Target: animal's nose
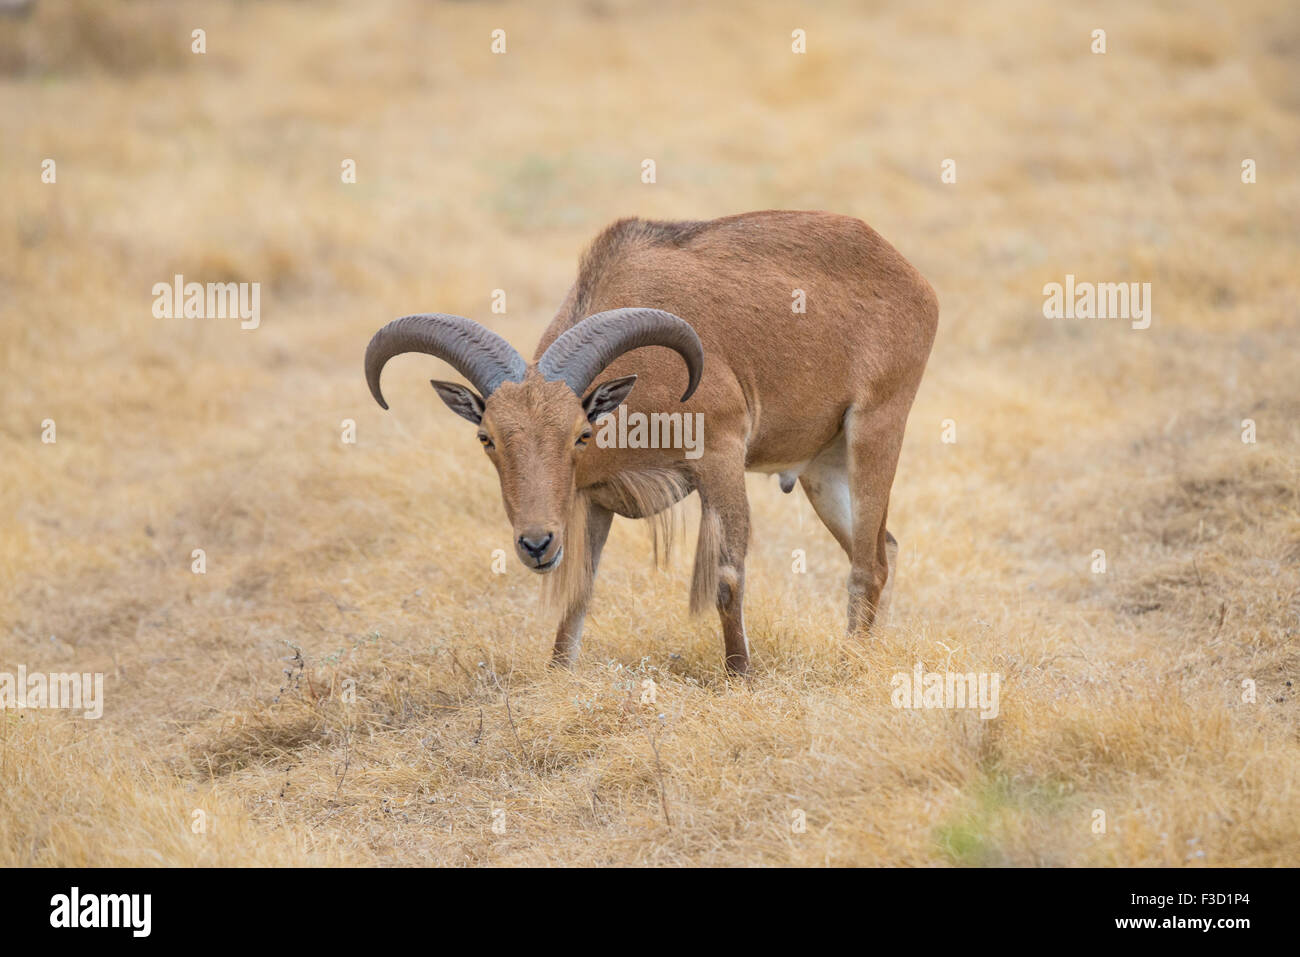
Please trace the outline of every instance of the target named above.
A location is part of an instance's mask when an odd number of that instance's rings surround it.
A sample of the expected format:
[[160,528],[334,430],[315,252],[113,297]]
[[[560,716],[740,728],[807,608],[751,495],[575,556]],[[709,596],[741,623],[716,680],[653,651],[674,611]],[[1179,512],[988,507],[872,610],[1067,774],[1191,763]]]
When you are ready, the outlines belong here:
[[520,548],[535,559],[540,559],[545,553],[554,538],[553,533],[548,532],[544,533],[532,533],[519,536],[518,541]]

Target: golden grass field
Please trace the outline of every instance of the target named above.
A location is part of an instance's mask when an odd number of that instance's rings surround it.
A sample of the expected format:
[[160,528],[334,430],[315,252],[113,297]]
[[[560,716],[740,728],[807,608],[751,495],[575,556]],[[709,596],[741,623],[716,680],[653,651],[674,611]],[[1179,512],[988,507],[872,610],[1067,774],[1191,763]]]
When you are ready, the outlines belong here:
[[[0,865],[1283,865],[1300,861],[1300,268],[1300,14],[1289,2],[1060,4],[758,3],[739,11],[681,3],[41,3],[29,17],[0,23],[0,669],[105,672],[103,719],[32,710],[0,712]],[[426,381],[449,370],[429,357],[401,357],[386,370],[387,414],[368,397],[361,359],[371,333],[398,314],[445,310],[487,322],[527,355],[564,295],[585,242],[616,217],[707,218],[760,208],[824,209],[862,217],[900,249],[939,292],[940,333],[911,417],[889,516],[902,548],[891,621],[866,643],[843,637],[847,560],[801,496],[754,475],[747,597],[754,675],[726,678],[716,618],[687,616],[690,547],[656,570],[644,524],[615,521],[576,673],[547,668],[554,623],[537,606],[538,581],[513,558],[494,575],[491,552],[511,545],[495,475],[468,425],[443,408]],[[892,708],[890,677],[915,665],[1003,675],[1000,716]],[[191,281],[260,281],[262,322],[153,318],[151,286],[179,272]],[[1152,283],[1153,321],[1044,319],[1042,286],[1065,277]],[[1107,54],[1090,53],[1092,29],[1107,30]],[[507,54],[489,53],[494,28],[507,30]],[[808,53],[790,52],[793,29],[807,30]],[[957,160],[957,183],[939,182],[944,158]],[[640,182],[642,159],[656,159],[657,183]],[[808,573],[792,574],[792,550],[806,549]],[[496,288],[507,290],[508,314],[490,313]],[[206,30],[207,53],[190,52],[192,29]],[[640,704],[644,678],[657,682],[657,703]],[[57,183],[41,182],[43,159],[57,160]],[[191,573],[194,548],[206,550],[207,574]],[[1257,161],[1257,183],[1240,181],[1244,158]],[[681,506],[689,536],[699,505]]]

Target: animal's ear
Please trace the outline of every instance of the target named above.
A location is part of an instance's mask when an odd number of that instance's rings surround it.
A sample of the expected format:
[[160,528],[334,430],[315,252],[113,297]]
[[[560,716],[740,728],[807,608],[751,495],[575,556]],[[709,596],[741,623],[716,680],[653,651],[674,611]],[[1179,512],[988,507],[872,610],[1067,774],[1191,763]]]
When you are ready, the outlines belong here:
[[476,424],[481,424],[484,407],[484,400],[472,390],[458,384],[436,380],[430,380],[443,402],[456,414]]
[[600,418],[616,409],[624,400],[631,390],[637,379],[637,375],[630,375],[605,382],[595,387],[583,400],[583,406],[589,421],[594,423]]

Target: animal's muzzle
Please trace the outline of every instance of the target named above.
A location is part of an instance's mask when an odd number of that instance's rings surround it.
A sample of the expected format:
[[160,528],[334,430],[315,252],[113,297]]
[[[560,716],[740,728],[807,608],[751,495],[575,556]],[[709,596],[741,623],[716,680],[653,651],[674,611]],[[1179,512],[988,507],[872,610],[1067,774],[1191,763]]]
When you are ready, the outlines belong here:
[[522,563],[527,567],[540,573],[547,572],[556,566],[562,556],[563,549],[552,532],[534,532],[530,531],[518,536],[515,543],[517,552]]

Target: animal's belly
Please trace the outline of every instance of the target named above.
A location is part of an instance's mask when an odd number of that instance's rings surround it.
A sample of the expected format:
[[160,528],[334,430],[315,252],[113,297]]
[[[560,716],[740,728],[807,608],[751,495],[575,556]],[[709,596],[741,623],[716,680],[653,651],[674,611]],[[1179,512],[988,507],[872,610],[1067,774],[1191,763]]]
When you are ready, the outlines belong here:
[[834,443],[842,433],[842,414],[819,421],[811,419],[796,429],[760,431],[751,441],[746,458],[746,470],[765,474],[792,473],[796,475],[826,448]]

